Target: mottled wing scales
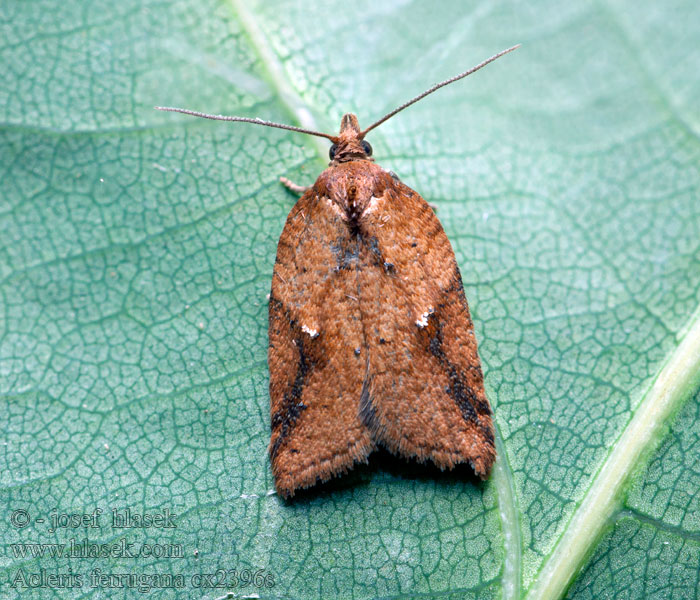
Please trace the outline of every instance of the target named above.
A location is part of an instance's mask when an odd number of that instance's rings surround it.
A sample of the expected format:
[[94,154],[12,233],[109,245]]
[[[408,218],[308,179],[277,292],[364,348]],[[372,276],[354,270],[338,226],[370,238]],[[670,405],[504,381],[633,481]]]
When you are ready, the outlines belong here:
[[[338,267],[338,249],[334,243],[347,229],[342,220],[310,189],[297,203],[289,215],[279,243],[270,299],[270,339],[269,352],[272,437],[269,449],[275,483],[279,493],[286,497],[294,495],[295,490],[308,487],[348,470],[354,463],[365,461],[374,446],[369,430],[359,417],[361,396],[367,373],[366,354],[353,351],[362,346],[362,323],[356,298],[357,282],[354,269]],[[342,251],[352,256],[353,248],[347,248]]]
[[495,458],[495,451],[490,407],[486,399],[475,337],[458,267],[449,241],[433,211],[419,195],[402,184],[392,182],[377,201],[376,207],[361,223],[363,241],[360,256],[360,301],[363,322],[371,325],[366,339],[370,361],[371,382],[362,404],[362,415],[375,440],[395,453],[421,461],[430,460],[441,468],[450,468],[459,463],[469,462],[481,477],[487,478]]
[[270,454],[276,487],[283,497],[344,472],[367,457],[378,444],[395,453],[421,462],[430,460],[443,470],[468,461],[483,479],[489,475],[495,456],[491,411],[486,399],[473,326],[454,254],[440,223],[429,205],[419,195],[373,164],[351,162],[328,170],[292,209],[280,238],[271,291],[269,358],[272,432]]

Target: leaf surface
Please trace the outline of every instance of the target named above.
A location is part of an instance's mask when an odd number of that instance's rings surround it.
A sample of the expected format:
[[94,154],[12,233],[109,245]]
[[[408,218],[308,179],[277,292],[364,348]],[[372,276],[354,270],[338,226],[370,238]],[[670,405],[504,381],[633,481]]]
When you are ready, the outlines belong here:
[[[332,4],[242,2],[11,2],[0,8],[0,388],[3,434],[0,447],[0,585],[5,598],[19,598],[31,573],[80,574],[83,578],[33,589],[36,598],[142,597],[144,585],[157,598],[217,598],[227,593],[265,598],[490,598],[699,597],[697,466],[700,274],[700,95],[697,3],[680,1],[649,8],[626,2],[463,5],[395,2]],[[266,300],[278,236],[294,199],[277,183],[280,174],[309,185],[326,163],[326,141],[253,125],[216,123],[153,111],[158,104],[299,124],[335,133],[342,113],[355,112],[364,126],[424,89],[519,41],[523,47],[466,80],[435,93],[370,133],[375,159],[434,204],[456,251],[473,315],[498,435],[499,458],[493,477],[484,484],[464,473],[444,474],[377,454],[369,465],[287,504],[270,492]],[[33,544],[78,544],[85,538],[96,544],[158,545],[160,556],[57,557]],[[171,512],[175,527],[112,527],[111,510],[138,514]],[[61,515],[91,515],[103,511],[90,525],[60,527]]]

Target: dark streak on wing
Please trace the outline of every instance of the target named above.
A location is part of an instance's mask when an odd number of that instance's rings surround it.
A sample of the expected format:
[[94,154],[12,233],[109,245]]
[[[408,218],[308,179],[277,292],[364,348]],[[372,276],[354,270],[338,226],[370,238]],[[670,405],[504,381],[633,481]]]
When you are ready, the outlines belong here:
[[375,265],[379,266],[384,270],[386,270],[384,257],[379,247],[379,241],[375,236],[371,236],[367,238],[368,247],[375,261]]
[[454,400],[457,404],[461,412],[464,419],[469,422],[478,423],[478,417],[475,410],[476,398],[469,388],[465,385],[456,368],[447,358],[442,348],[442,325],[439,319],[439,314],[435,312],[434,316],[437,322],[435,334],[430,340],[429,345],[430,352],[435,356],[440,364],[448,375],[450,381],[450,385],[446,391]]
[[371,430],[373,435],[377,432],[379,425],[376,416],[376,412],[369,393],[370,384],[369,377],[366,375],[363,385],[360,398],[359,417],[362,422]]
[[[290,389],[285,390],[281,409],[272,415],[271,420],[272,429],[282,427],[278,436],[270,450],[270,456],[273,460],[293,430],[296,423],[303,410],[307,408],[303,403],[301,399],[306,377],[313,365],[305,354],[303,336],[299,333],[295,339],[299,355],[295,379]],[[270,296],[270,305],[281,312],[284,312],[284,317],[290,325],[291,330],[299,329],[296,323],[290,316],[288,311],[284,310],[281,301]]]
[[359,246],[348,236],[341,236],[331,245],[331,249],[336,259],[336,270],[347,269],[351,269],[356,267],[359,259]]
[[[448,375],[450,382],[450,386],[446,391],[453,399],[459,408],[465,421],[474,423],[484,432],[488,440],[493,444],[494,440],[490,429],[482,426],[477,412],[484,414],[490,414],[490,406],[479,398],[469,386],[465,383],[463,375],[447,357],[442,346],[442,323],[440,319],[440,310],[445,304],[440,304],[436,312],[431,316],[435,318],[435,332],[429,342],[429,349],[431,353],[438,361]],[[462,282],[457,269],[454,278],[449,288],[445,292],[445,296],[455,292],[459,296],[464,296]]]

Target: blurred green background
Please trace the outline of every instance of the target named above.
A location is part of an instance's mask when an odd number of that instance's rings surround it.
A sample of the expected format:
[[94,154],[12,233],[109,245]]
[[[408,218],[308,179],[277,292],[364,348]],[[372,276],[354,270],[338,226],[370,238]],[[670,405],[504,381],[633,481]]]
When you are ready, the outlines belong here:
[[[697,2],[343,3],[213,1],[137,2],[6,0],[0,7],[0,588],[4,598],[160,598],[354,598],[700,598],[700,403],[696,375],[700,357],[684,355],[679,345],[697,340],[700,297],[700,6]],[[267,295],[278,236],[294,198],[277,183],[280,174],[309,185],[327,163],[327,144],[312,137],[243,124],[214,123],[152,110],[158,104],[276,120],[336,132],[341,114],[353,111],[364,126],[417,93],[517,42],[523,48],[401,113],[369,135],[376,160],[435,205],[459,261],[474,320],[498,434],[499,460],[492,479],[482,484],[466,473],[444,474],[377,454],[369,465],[287,503],[275,496],[268,460]],[[626,466],[632,475],[606,490],[619,504],[593,541],[579,543],[584,559],[566,561],[554,550],[572,541],[572,519],[632,420],[654,405],[653,381],[680,360],[690,365],[671,404],[675,418],[652,432],[657,444]],[[112,508],[141,515],[171,511],[176,526],[114,529],[107,518]],[[131,544],[131,553],[83,558],[56,555],[59,545],[85,540],[95,544]],[[105,510],[98,527],[51,527],[51,516],[89,513]],[[572,584],[553,591],[540,591],[552,573]]]

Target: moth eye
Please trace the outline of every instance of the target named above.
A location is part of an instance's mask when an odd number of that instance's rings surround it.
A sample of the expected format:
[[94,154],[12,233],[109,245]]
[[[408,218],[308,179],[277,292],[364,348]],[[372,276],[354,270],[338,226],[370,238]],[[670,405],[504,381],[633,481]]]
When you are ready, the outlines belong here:
[[337,144],[332,144],[332,145],[329,150],[329,157],[332,161],[334,159],[337,149]]
[[367,156],[371,156],[372,154],[372,148],[368,141],[362,140],[361,144],[363,150]]

